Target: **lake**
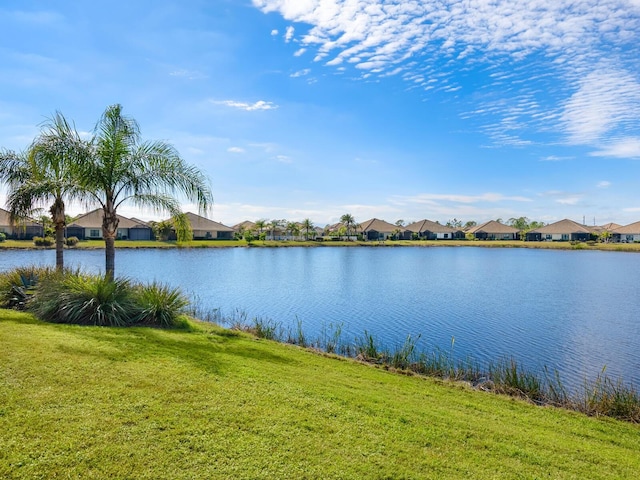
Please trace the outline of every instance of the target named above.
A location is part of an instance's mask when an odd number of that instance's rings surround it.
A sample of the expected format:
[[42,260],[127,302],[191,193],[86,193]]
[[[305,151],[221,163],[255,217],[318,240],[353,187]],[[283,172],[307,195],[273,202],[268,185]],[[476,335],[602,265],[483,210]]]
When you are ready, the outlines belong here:
[[[452,344],[456,358],[471,356],[482,363],[511,356],[529,368],[557,368],[568,385],[579,385],[585,377],[591,380],[606,366],[606,374],[640,386],[640,303],[637,296],[640,283],[640,253],[538,250],[534,249],[463,247],[361,247],[293,248],[144,249],[116,251],[116,273],[143,281],[158,280],[178,287],[197,298],[201,307],[232,313],[238,309],[250,316],[275,320],[295,330],[300,321],[308,338],[317,338],[328,326],[342,325],[342,341],[351,342],[366,331],[389,347],[401,346],[407,335],[421,336],[417,348],[427,351],[439,348],[449,352]],[[19,265],[55,263],[55,251],[1,250],[0,271]],[[97,272],[104,268],[104,250],[68,250],[65,263]]]

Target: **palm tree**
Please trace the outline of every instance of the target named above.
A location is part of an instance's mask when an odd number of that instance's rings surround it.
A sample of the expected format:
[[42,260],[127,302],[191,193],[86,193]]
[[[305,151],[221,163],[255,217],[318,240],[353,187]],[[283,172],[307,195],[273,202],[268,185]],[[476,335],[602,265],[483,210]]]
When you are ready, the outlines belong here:
[[355,221],[354,217],[350,214],[349,215],[348,213],[341,216],[340,220],[344,225],[346,229],[346,234],[348,238],[351,234],[352,230],[355,226]]
[[271,240],[275,240],[275,230],[280,227],[283,223],[283,220],[274,219],[268,224],[271,230]]
[[168,212],[174,220],[176,231],[187,231],[189,227],[186,217],[182,214],[176,193],[184,195],[187,199],[196,203],[201,213],[206,213],[214,201],[207,179],[201,171],[185,162],[172,145],[162,141],[141,141],[139,125],[133,118],[123,116],[121,105],[116,104],[108,107],[96,125],[91,143],[91,151],[81,164],[80,174],[83,187],[88,193],[88,201],[100,205],[103,211],[102,231],[105,242],[106,275],[113,278],[115,266],[115,242],[118,224],[117,209],[127,201],[141,207],[150,207],[157,212]]
[[293,238],[295,241],[296,237],[298,237],[300,233],[300,229],[299,225],[295,222],[287,222],[286,227],[286,229]]
[[305,234],[305,240],[309,241],[309,233],[314,227],[313,222],[308,218],[307,218],[303,220],[302,225],[302,229],[304,230]]
[[266,219],[260,219],[255,222],[255,227],[259,229],[259,237],[261,237],[264,229],[267,225],[267,223]]
[[13,222],[31,215],[43,205],[49,206],[49,211],[55,233],[56,247],[56,268],[61,271],[64,267],[64,229],[66,225],[65,199],[70,200],[82,197],[82,188],[77,180],[77,167],[80,157],[87,152],[87,146],[61,113],[57,113],[44,124],[44,129],[31,145],[26,153],[3,152],[0,156],[0,180],[7,184],[9,189],[7,202]]

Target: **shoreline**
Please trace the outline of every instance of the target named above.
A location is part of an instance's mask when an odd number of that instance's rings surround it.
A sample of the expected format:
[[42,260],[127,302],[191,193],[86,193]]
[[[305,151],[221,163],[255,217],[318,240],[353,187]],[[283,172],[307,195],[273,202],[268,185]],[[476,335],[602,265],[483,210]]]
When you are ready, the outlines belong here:
[[[116,249],[172,249],[179,248],[183,249],[198,248],[285,248],[300,247],[304,248],[361,247],[369,248],[418,247],[426,248],[433,247],[469,247],[492,248],[524,248],[548,250],[587,250],[640,253],[640,243],[603,243],[541,242],[486,240],[389,240],[380,242],[364,241],[285,241],[271,240],[247,242],[243,240],[194,240],[189,242],[116,240]],[[43,247],[36,247],[31,240],[6,240],[0,244],[0,250],[55,250],[55,246]],[[75,247],[65,247],[65,250],[88,249],[99,250],[105,248],[103,240],[90,240],[79,242]]]

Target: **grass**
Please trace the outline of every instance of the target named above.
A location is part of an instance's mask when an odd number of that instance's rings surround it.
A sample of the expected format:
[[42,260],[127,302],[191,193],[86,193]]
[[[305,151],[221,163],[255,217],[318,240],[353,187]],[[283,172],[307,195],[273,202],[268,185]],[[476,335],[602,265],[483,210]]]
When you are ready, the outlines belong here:
[[297,347],[264,340],[204,324],[193,324],[191,331],[127,328],[84,327],[42,323],[25,313],[0,310],[0,330],[0,476],[4,478],[264,478],[438,478],[577,478],[635,478],[640,467],[638,452],[639,425],[586,416],[553,408],[539,408],[520,400],[475,391],[463,385],[412,376],[402,376],[350,360],[319,355]]
[[[254,248],[277,247],[353,247],[361,246],[374,247],[398,247],[402,246],[421,247],[476,247],[499,248],[526,248],[568,250],[590,250],[640,252],[640,243],[596,243],[592,245],[587,243],[555,242],[495,241],[442,240],[436,241],[419,241],[407,240],[378,242],[374,241],[363,242],[359,241],[327,241],[321,242],[311,241],[254,241],[249,244],[243,240],[196,240],[187,242],[165,241],[147,241],[117,240],[116,248],[130,249],[153,248],[218,248],[247,247]],[[0,249],[20,249],[43,248],[34,246],[32,241],[24,240],[7,240],[0,244]],[[104,249],[104,241],[100,240],[81,241],[72,248],[83,249]]]

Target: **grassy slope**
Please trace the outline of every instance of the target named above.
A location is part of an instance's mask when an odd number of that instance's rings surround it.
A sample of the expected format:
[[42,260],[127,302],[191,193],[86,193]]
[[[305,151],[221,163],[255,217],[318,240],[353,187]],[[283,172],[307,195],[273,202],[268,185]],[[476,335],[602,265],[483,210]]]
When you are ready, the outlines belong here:
[[207,325],[197,326],[194,332],[163,331],[145,328],[114,329],[43,324],[24,314],[0,309],[0,478],[88,477],[95,478],[421,478],[635,478],[640,467],[638,451],[640,427],[607,419],[596,419],[551,408],[539,408],[516,400],[470,390],[466,387],[395,374],[347,360],[331,359],[294,347],[255,339]]

